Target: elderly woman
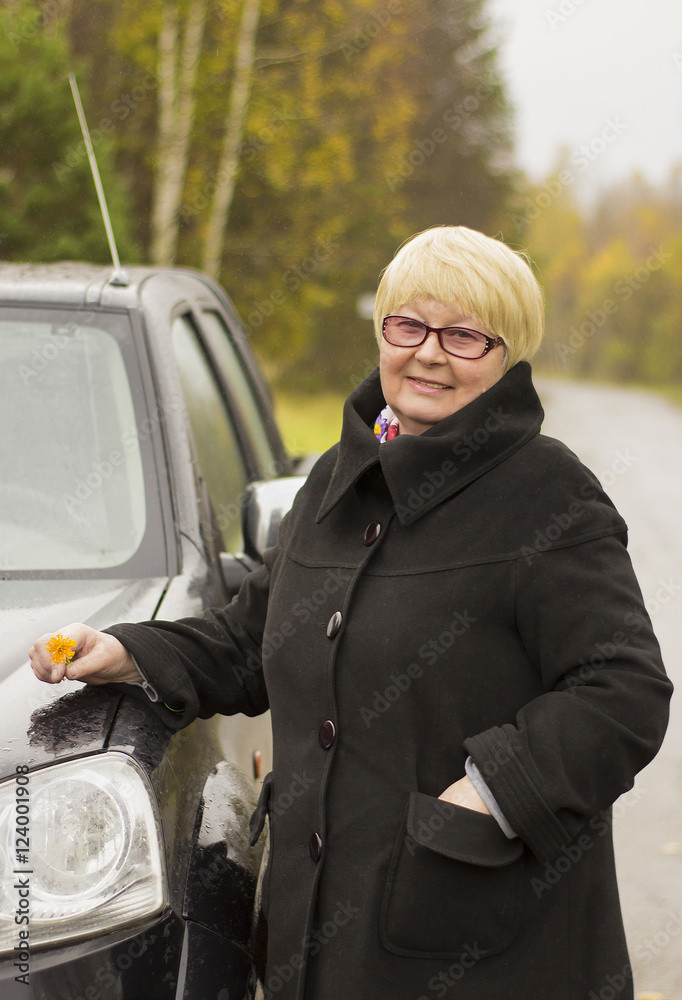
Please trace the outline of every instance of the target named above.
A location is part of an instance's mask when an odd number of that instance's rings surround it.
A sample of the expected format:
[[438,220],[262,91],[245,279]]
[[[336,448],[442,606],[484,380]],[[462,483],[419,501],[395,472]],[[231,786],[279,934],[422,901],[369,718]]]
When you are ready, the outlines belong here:
[[[539,434],[543,415],[527,361],[539,347],[543,325],[542,295],[526,261],[502,243],[461,227],[442,227],[420,234],[402,248],[382,276],[374,313],[381,365],[346,400],[341,441],[319,460],[281,527],[279,539],[230,605],[193,620],[118,625],[105,633],[69,626],[80,647],[68,676],[92,683],[147,681],[161,696],[156,708],[173,728],[210,714],[271,711],[275,762],[252,821],[254,841],[269,816],[272,844],[262,901],[270,929],[264,996],[292,1000],[576,1000],[633,993],[615,878],[610,806],[655,754],[664,735],[670,690],[625,547],[627,528],[595,478],[563,444]],[[44,650],[44,638],[31,650],[34,669],[43,680],[60,680]]]

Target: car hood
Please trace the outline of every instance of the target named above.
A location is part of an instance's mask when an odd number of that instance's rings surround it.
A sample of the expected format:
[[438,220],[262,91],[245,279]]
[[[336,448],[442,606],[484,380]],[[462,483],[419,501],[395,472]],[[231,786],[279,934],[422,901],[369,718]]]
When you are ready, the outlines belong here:
[[71,622],[80,621],[99,629],[121,620],[138,621],[152,618],[169,581],[163,578],[141,580],[0,580],[0,778],[15,772],[16,765],[40,766],[61,758],[102,750],[118,700],[117,694],[74,681],[66,681],[58,685],[46,684],[35,679],[28,660],[28,649],[40,635],[61,630]]

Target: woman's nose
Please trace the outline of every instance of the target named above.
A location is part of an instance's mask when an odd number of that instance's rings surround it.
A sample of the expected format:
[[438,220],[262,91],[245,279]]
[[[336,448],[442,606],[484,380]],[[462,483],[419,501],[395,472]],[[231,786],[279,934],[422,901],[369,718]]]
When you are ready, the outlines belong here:
[[424,342],[415,350],[415,357],[424,363],[444,363],[447,359],[447,355],[441,347],[438,335],[435,331],[430,331]]

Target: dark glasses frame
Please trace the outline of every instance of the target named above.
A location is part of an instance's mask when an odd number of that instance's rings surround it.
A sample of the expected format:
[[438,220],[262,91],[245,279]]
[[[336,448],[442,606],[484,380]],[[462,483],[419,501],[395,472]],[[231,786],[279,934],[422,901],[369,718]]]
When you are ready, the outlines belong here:
[[[442,328],[434,328],[421,321],[417,320],[413,317],[409,317],[397,315],[389,315],[384,318],[382,326],[382,336],[392,346],[404,348],[414,348],[420,346],[424,343],[431,332],[435,332],[442,350],[450,355],[465,360],[479,360],[497,346],[504,346],[504,340],[500,337],[491,337],[478,330],[472,330],[468,328],[459,326],[449,326]],[[486,343],[481,354],[474,356],[457,354],[444,346],[442,334],[447,330],[462,330],[485,338]],[[417,343],[407,345],[403,344],[396,344],[389,340],[386,331],[386,324],[389,319],[405,319],[425,327],[424,337]]]

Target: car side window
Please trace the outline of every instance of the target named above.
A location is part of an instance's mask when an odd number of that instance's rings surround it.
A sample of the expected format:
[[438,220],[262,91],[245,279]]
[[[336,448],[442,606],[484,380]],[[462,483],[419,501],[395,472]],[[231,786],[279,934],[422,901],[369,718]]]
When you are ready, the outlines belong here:
[[182,314],[173,321],[171,335],[194,441],[197,460],[222,538],[222,550],[230,552],[239,550],[242,545],[241,520],[241,502],[248,480],[247,472],[235,429],[213,369],[203,349],[191,316]]
[[266,478],[270,478],[278,474],[278,463],[268,433],[266,425],[248,375],[236,347],[231,341],[229,332],[221,315],[214,310],[203,310],[201,314],[202,329],[207,342],[217,361],[226,380],[234,406],[239,415],[243,431],[256,458],[260,475]]

